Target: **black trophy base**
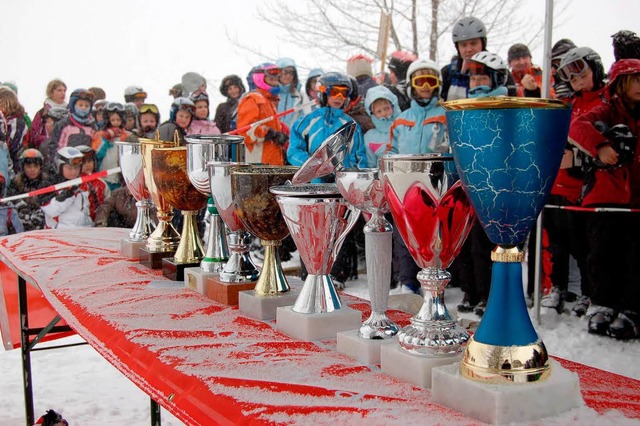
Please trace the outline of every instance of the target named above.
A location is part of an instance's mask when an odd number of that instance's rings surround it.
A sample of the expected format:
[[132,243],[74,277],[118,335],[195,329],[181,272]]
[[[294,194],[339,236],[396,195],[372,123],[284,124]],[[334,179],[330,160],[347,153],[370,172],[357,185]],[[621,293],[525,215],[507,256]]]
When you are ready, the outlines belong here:
[[145,247],[139,249],[139,263],[151,269],[162,269],[162,259],[169,257],[174,257],[175,251],[160,252],[150,251]]
[[184,281],[186,268],[196,267],[200,266],[200,262],[192,263],[176,263],[173,257],[162,259],[162,265],[163,275],[169,279],[173,281]]

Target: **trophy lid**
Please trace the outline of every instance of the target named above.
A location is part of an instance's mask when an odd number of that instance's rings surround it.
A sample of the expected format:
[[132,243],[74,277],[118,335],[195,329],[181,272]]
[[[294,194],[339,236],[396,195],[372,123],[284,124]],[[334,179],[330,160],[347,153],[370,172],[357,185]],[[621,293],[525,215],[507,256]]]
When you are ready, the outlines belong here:
[[294,176],[292,180],[292,184],[300,184],[310,182],[314,179],[328,175],[335,171],[341,164],[351,141],[357,125],[355,122],[348,122],[343,125],[328,137],[300,168]]
[[236,135],[222,135],[200,134],[185,135],[185,142],[189,143],[204,144],[239,144],[244,143],[244,137]]
[[320,183],[316,184],[310,183],[302,183],[304,184],[281,185],[269,187],[270,192],[276,195],[280,195],[292,197],[304,197],[308,198],[323,197],[338,197],[343,198],[335,183]]

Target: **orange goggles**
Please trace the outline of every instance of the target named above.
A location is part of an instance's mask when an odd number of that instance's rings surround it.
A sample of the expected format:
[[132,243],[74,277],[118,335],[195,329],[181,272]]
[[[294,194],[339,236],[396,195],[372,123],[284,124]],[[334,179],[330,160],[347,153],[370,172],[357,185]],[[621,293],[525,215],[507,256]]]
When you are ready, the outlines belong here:
[[440,84],[439,80],[437,76],[429,75],[419,75],[421,76],[416,76],[411,79],[411,86],[417,89],[422,89],[426,88],[433,89],[438,88]]
[[281,73],[282,72],[280,68],[273,67],[275,68],[270,68],[262,70],[262,71],[264,74],[276,77],[278,77]]
[[327,89],[325,86],[319,86],[319,91],[325,93],[330,97],[341,98],[346,100],[349,95],[349,88],[345,86],[332,86]]
[[75,158],[71,158],[67,160],[67,164],[74,166],[81,166],[84,160],[84,155],[83,157]]

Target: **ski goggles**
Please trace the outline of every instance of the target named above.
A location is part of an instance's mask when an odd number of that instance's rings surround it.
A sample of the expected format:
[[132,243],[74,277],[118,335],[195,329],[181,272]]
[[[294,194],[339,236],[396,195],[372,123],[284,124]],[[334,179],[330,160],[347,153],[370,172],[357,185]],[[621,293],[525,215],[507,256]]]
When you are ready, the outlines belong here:
[[159,111],[156,105],[152,104],[143,104],[140,108],[139,110],[140,114],[150,113],[154,114],[158,114],[160,112]]
[[349,95],[350,89],[346,86],[333,86],[327,87],[320,85],[317,90],[326,94],[330,97],[346,99]]
[[77,157],[65,159],[65,162],[70,165],[75,166],[80,166],[83,164],[84,160],[84,155],[81,157]]
[[575,61],[566,64],[557,70],[557,73],[563,81],[569,82],[573,76],[579,76],[583,74],[588,69],[588,65],[583,58],[580,58]]
[[411,79],[411,86],[417,89],[421,89],[428,88],[432,90],[440,86],[439,80],[437,76],[429,75],[419,75],[421,76],[416,76]]
[[467,73],[470,75],[489,75],[489,70],[487,66],[481,63],[471,60],[467,65]]
[[124,112],[125,110],[124,106],[120,103],[116,102],[109,102],[109,103],[105,105],[104,110],[110,112]]
[[191,113],[191,114],[195,114],[195,107],[196,106],[185,103],[181,103],[177,105],[177,110],[187,111]]
[[257,70],[256,73],[262,73],[266,75],[275,77],[279,77],[282,71],[280,68],[274,67],[272,68],[265,69],[259,70]]

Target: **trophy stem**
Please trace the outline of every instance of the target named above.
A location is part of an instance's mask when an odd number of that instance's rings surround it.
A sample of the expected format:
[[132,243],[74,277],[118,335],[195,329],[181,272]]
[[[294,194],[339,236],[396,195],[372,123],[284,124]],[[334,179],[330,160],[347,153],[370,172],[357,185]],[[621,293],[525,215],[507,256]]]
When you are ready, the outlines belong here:
[[179,243],[180,235],[176,230],[171,222],[174,213],[170,210],[164,211],[157,210],[158,223],[155,229],[148,238],[146,247],[149,251],[156,252],[166,252],[175,251]]
[[367,270],[367,280],[371,306],[371,314],[367,320],[363,322],[359,330],[359,336],[366,339],[385,339],[393,337],[398,333],[399,327],[387,317],[386,313],[388,305],[391,275],[392,226],[382,215],[376,212],[364,226],[365,244],[365,254]]
[[519,383],[536,382],[549,376],[548,354],[543,342],[539,339],[528,314],[523,290],[521,262],[524,258],[524,253],[515,246],[499,246],[491,252],[493,262],[491,287],[486,311],[474,336],[469,342],[460,366],[460,371],[463,376],[479,381],[494,383],[514,382]]
[[273,295],[290,291],[290,287],[283,273],[277,248],[281,245],[281,241],[274,241],[262,240],[262,244],[265,248],[264,261],[260,276],[256,284],[255,291],[258,295]]
[[180,242],[176,250],[174,257],[175,262],[180,264],[191,263],[197,263],[202,259],[204,251],[203,249],[201,240],[197,229],[195,217],[197,216],[199,210],[186,210],[182,212],[184,218]]
[[227,239],[230,256],[222,271],[220,273],[220,280],[224,282],[252,282],[258,279],[260,272],[256,267],[250,257],[250,250],[252,237],[250,233],[243,230],[227,233]]
[[309,274],[306,278],[300,293],[295,302],[292,309],[295,312],[306,314],[318,314],[322,313],[333,312],[342,308],[342,303],[338,295],[331,277],[329,274]]
[[447,309],[444,298],[444,289],[450,280],[452,276],[444,269],[428,267],[418,273],[417,277],[424,293],[424,302],[419,312],[411,320],[411,324],[403,328],[398,334],[400,346],[405,350],[412,354],[431,357],[454,356],[461,352],[469,339],[469,335],[463,328],[458,325]]
[[210,210],[209,229],[207,237],[206,252],[201,262],[200,266],[204,272],[218,272],[222,270],[225,264],[229,259],[227,243],[225,232],[225,226],[220,215],[216,212],[212,214]]
[[150,210],[153,204],[150,200],[141,200],[136,202],[137,215],[135,224],[129,234],[129,238],[133,241],[144,241],[149,237],[155,228],[155,225],[151,219],[150,214]]

